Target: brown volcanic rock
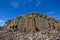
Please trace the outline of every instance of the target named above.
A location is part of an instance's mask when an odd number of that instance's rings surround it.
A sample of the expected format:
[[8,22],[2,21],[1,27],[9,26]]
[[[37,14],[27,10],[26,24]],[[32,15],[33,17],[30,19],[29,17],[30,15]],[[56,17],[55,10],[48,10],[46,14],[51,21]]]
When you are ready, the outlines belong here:
[[[4,31],[4,35],[6,36],[0,38],[6,38],[5,39],[6,40],[60,40],[60,21],[48,16],[46,16],[42,14],[31,12],[33,13],[30,13],[26,15],[19,16],[17,17],[12,20],[8,20],[4,26],[3,31]],[[0,34],[1,34],[1,33],[0,32]],[[3,39],[2,39],[2,40],[3,40]]]

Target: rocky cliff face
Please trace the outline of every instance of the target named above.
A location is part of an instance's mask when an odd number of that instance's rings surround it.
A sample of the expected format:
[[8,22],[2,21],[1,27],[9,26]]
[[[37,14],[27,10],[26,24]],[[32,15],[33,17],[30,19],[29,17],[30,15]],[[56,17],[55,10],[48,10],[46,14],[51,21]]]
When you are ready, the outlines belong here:
[[[3,32],[3,35],[2,32],[0,32],[0,36],[2,36],[0,37],[1,40],[60,40],[60,21],[48,16],[39,13],[34,13],[34,12],[33,13],[29,13],[30,14],[22,15],[22,16],[19,16],[11,20],[8,20],[5,25],[5,24],[3,29],[4,32]],[[2,35],[1,34],[2,34]]]

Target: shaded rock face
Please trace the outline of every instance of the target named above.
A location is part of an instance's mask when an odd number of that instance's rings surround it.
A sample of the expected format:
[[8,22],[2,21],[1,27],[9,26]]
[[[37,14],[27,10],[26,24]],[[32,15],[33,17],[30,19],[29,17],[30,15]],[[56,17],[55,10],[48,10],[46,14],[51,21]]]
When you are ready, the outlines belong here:
[[[3,31],[5,32],[0,32],[0,40],[60,40],[60,21],[48,16],[42,15],[44,14],[34,13],[30,13],[26,15],[19,16],[11,20],[8,20],[4,26]],[[1,35],[2,34],[4,35]]]

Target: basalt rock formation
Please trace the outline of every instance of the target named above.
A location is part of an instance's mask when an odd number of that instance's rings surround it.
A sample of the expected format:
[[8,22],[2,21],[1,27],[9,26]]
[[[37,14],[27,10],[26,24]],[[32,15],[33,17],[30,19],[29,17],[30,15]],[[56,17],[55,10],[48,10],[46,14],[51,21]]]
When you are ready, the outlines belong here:
[[0,40],[60,40],[60,21],[53,18],[52,17],[41,14],[39,13],[33,12],[25,15],[19,16],[18,16],[15,18],[11,20],[8,20],[5,24],[3,29],[1,33],[0,31]]

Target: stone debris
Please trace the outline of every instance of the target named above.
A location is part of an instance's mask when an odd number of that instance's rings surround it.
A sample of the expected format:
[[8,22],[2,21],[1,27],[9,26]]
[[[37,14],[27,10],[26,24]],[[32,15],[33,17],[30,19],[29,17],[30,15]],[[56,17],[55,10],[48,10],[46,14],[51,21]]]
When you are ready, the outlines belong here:
[[60,21],[48,16],[38,13],[33,12],[25,15],[19,16],[18,16],[15,18],[11,20],[8,20],[5,24],[2,31],[0,33],[0,40],[60,40]]

